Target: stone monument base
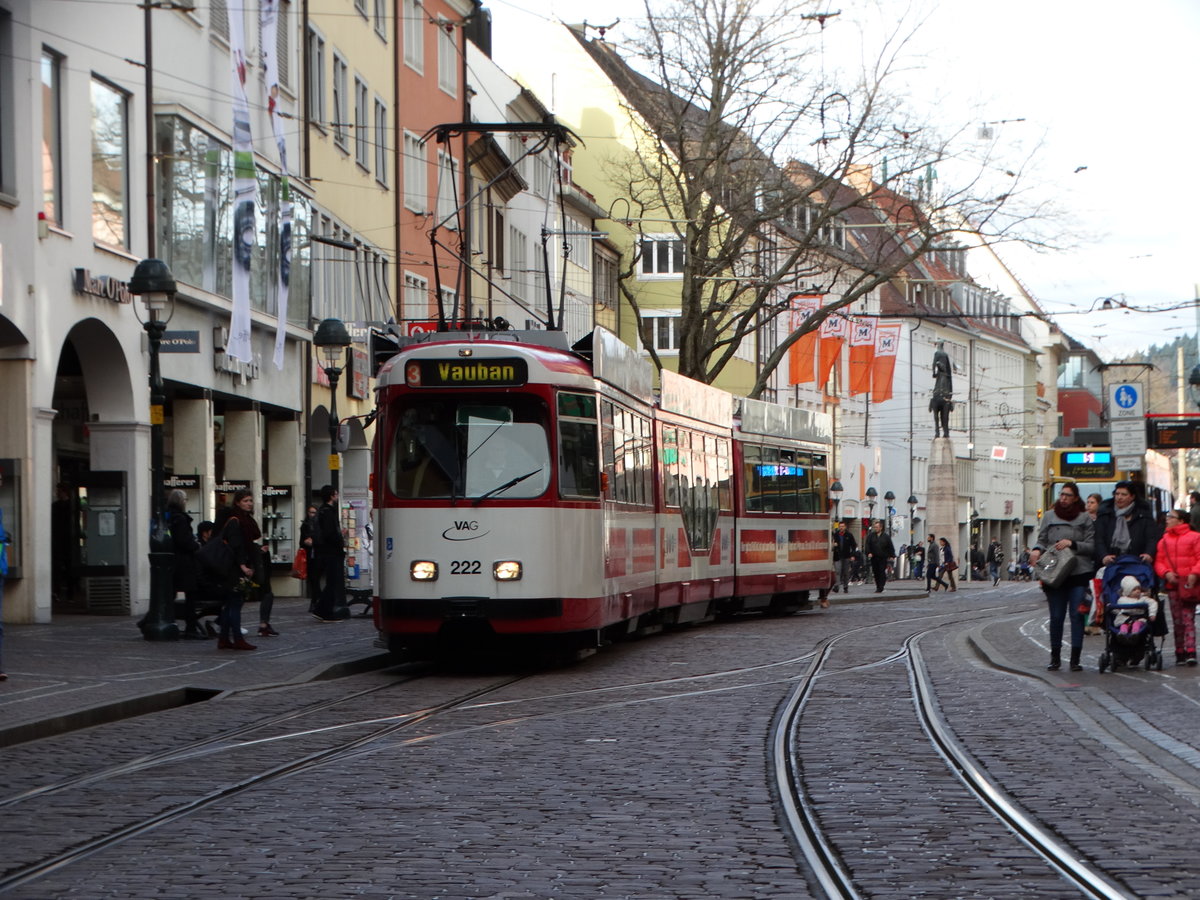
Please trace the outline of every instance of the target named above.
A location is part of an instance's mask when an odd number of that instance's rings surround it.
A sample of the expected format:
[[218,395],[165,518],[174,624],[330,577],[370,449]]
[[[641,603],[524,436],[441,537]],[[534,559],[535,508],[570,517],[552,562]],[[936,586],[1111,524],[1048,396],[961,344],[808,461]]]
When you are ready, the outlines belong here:
[[932,442],[928,469],[926,515],[920,537],[923,541],[930,532],[938,538],[945,538],[950,542],[956,558],[960,559],[964,549],[957,546],[959,531],[957,511],[958,500],[955,473],[956,464],[952,439],[945,437],[935,437]]

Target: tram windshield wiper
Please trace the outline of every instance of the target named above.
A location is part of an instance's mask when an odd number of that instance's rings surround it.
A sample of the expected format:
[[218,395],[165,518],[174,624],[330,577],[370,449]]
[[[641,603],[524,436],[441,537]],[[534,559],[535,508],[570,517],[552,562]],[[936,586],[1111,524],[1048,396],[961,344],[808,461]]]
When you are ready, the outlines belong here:
[[517,476],[498,486],[489,490],[474,500],[473,506],[478,507],[485,499],[509,489],[521,482],[543,471],[544,466],[519,476]]

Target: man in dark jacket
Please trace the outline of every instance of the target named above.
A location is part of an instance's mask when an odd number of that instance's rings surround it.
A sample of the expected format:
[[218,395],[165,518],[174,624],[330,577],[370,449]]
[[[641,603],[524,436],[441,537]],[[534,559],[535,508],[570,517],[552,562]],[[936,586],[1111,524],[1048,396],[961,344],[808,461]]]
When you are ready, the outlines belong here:
[[989,545],[986,557],[986,563],[988,567],[989,573],[993,580],[993,585],[997,585],[1000,575],[1000,569],[1004,559],[1004,554],[998,539],[993,539]]
[[315,541],[318,559],[323,570],[324,582],[314,615],[322,621],[332,622],[347,618],[350,612],[345,603],[345,539],[342,531],[338,507],[338,491],[327,484],[321,490],[322,504],[317,513],[317,531]]
[[882,593],[887,579],[887,566],[896,558],[896,551],[891,537],[883,532],[883,522],[878,520],[874,522],[866,541],[866,551],[873,573],[876,587],[875,592]]
[[833,537],[833,554],[836,576],[833,590],[838,591],[839,582],[842,591],[848,593],[852,562],[857,548],[857,543],[852,533],[848,531],[844,522],[839,522]]
[[1117,483],[1112,498],[1102,503],[1095,523],[1095,560],[1102,565],[1111,564],[1118,556],[1131,555],[1141,558],[1146,564],[1152,564],[1161,533],[1148,504],[1137,496],[1137,484],[1127,481]]

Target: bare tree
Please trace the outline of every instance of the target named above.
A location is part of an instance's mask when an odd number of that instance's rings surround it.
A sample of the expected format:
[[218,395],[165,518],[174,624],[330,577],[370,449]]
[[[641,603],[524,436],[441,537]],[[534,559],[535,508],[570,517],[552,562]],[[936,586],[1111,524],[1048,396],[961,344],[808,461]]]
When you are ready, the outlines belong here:
[[[966,228],[993,242],[1046,215],[1043,207],[1017,211],[1019,172],[997,168],[989,158],[974,160],[972,172],[952,155],[953,138],[936,137],[933,128],[912,126],[890,88],[908,37],[896,34],[852,83],[835,85],[824,72],[820,38],[830,16],[826,4],[805,0],[665,0],[645,0],[645,28],[620,48],[603,40],[580,40],[623,95],[631,120],[641,129],[640,152],[609,166],[606,174],[614,189],[629,199],[628,225],[638,233],[637,251],[629,255],[619,280],[623,297],[643,322],[641,275],[666,272],[679,277],[678,367],[681,374],[711,383],[732,360],[740,346],[789,309],[794,293],[835,293],[817,313],[779,345],[760,349],[760,374],[751,395],[759,395],[792,344],[834,312],[852,305]],[[962,184],[950,191],[932,176],[945,164]],[[661,368],[654,343],[642,337],[645,348]]]

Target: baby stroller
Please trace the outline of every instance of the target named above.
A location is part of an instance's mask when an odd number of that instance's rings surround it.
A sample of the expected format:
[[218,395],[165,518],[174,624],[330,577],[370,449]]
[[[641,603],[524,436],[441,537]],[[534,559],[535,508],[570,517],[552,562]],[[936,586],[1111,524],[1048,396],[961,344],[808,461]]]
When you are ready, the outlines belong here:
[[1099,659],[1099,672],[1141,665],[1147,670],[1163,668],[1163,639],[1166,633],[1166,603],[1160,603],[1156,618],[1152,623],[1149,619],[1149,605],[1144,599],[1134,603],[1122,603],[1121,581],[1127,576],[1135,576],[1147,595],[1156,589],[1157,577],[1151,566],[1132,556],[1123,556],[1104,568],[1100,584],[1100,598],[1103,604],[1103,629],[1105,636],[1105,648]]

